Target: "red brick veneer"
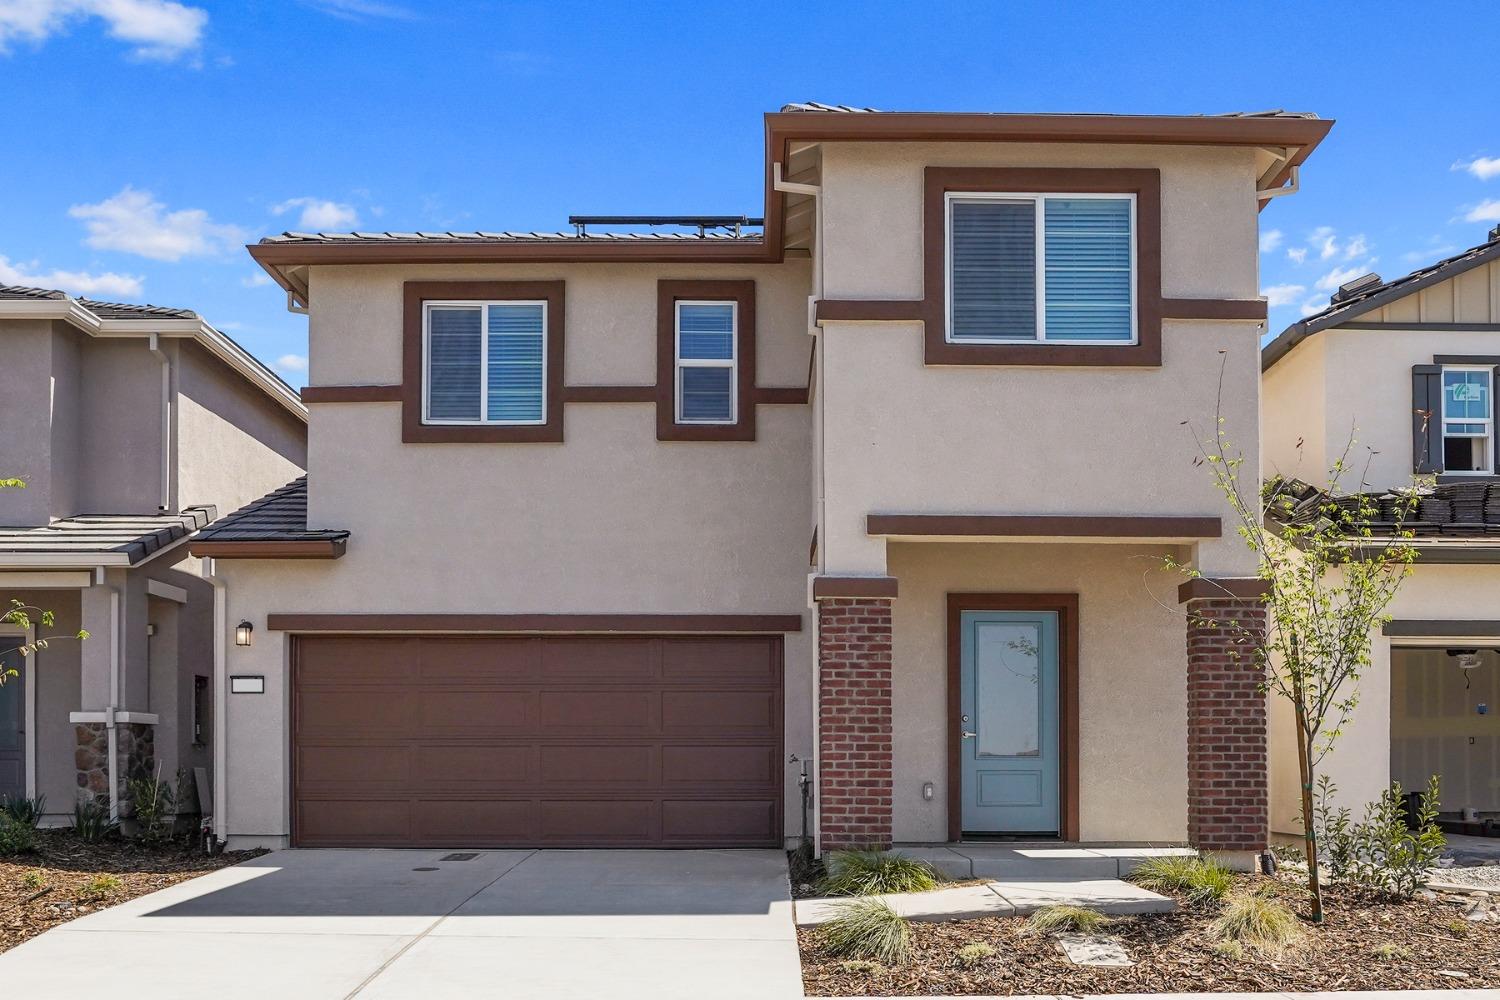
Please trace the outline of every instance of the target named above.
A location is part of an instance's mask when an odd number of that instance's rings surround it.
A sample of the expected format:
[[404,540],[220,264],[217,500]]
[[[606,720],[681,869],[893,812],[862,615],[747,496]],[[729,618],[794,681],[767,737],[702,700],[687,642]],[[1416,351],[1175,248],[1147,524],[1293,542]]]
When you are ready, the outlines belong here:
[[892,601],[868,598],[831,598],[819,600],[819,813],[822,850],[890,845],[892,838]]
[[1267,697],[1260,687],[1265,676],[1255,654],[1264,639],[1267,612],[1260,601],[1229,598],[1189,600],[1187,630],[1188,738],[1188,832],[1190,844],[1204,851],[1258,851],[1268,846],[1268,803]]

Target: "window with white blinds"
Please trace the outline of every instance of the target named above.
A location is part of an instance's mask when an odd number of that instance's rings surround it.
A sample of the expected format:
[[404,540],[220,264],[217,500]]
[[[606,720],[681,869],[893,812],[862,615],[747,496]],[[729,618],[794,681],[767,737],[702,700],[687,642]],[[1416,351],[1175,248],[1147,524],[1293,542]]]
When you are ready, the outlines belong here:
[[950,195],[948,199],[947,340],[958,343],[1010,343],[1032,341],[1067,344],[1135,344],[1135,201],[1132,195],[1054,194],[993,194]]
[[699,424],[735,424],[737,408],[737,303],[732,301],[678,301],[675,305],[676,314],[675,323],[676,419],[678,423]]
[[546,420],[546,303],[541,301],[465,302],[427,302],[424,307],[424,422],[431,424],[475,424],[520,425],[544,424]]

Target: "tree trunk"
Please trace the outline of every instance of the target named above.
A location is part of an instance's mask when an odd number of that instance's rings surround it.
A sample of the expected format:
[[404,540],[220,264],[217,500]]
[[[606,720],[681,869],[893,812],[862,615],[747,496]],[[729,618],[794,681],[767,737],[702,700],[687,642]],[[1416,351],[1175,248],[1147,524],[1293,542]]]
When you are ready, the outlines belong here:
[[1301,784],[1301,805],[1304,830],[1305,853],[1308,867],[1308,887],[1312,903],[1312,919],[1314,923],[1322,923],[1323,915],[1319,866],[1319,853],[1314,821],[1313,780],[1311,753],[1311,737],[1307,730],[1307,715],[1300,683],[1296,689],[1295,707],[1297,734],[1297,750]]

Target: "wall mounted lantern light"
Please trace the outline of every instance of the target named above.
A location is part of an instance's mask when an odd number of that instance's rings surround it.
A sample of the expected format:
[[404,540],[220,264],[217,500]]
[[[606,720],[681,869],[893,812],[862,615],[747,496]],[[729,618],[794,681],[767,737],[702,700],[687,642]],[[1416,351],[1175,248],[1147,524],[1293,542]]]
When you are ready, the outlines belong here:
[[249,620],[243,620],[235,627],[235,645],[247,647],[251,645],[252,641],[253,626]]

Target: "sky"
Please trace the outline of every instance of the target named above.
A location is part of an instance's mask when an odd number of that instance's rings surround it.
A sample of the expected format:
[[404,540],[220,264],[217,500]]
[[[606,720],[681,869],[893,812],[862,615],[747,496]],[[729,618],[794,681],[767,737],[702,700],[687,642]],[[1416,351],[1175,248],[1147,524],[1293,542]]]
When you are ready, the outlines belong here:
[[1275,201],[1260,215],[1262,291],[1272,300],[1270,333],[1323,306],[1338,284],[1371,270],[1390,278],[1482,241],[1500,218],[1500,106],[1492,82],[1500,5],[1473,3],[1040,3],[512,2],[382,0],[0,0],[0,95],[8,121],[0,147],[0,283],[52,286],[90,297],[193,308],[299,386],[306,381],[306,318],[286,312],[284,296],[246,255],[244,244],[283,230],[565,230],[568,214],[760,214],[763,112],[808,99],[897,110],[1186,114],[1279,108],[1314,112],[1338,124],[1302,172],[1302,192]]

